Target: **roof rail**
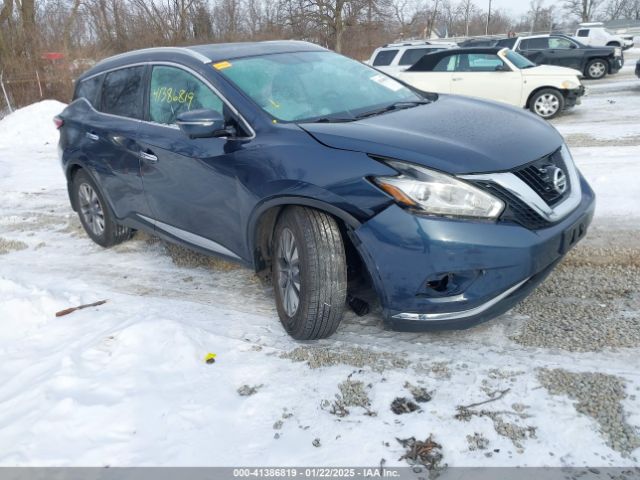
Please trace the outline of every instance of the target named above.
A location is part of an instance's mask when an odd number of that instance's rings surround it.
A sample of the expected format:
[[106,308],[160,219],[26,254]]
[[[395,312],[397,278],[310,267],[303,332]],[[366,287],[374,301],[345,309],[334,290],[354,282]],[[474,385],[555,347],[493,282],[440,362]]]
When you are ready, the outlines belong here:
[[169,52],[182,53],[190,56],[204,63],[209,63],[211,60],[206,56],[187,47],[153,47],[149,48],[141,49],[122,53],[101,60],[97,65],[99,65],[104,62],[128,57],[140,53],[156,53]]

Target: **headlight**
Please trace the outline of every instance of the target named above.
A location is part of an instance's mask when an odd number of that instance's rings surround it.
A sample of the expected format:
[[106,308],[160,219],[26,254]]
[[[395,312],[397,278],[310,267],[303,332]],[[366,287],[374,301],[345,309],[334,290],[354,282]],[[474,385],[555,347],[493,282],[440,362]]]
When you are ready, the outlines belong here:
[[614,51],[614,55],[619,57],[622,56],[622,51],[621,47],[615,47]]
[[374,178],[375,183],[399,203],[405,206],[412,207],[434,215],[496,219],[504,209],[504,203],[486,192],[466,182],[457,179],[451,176],[421,167],[400,162],[392,161],[385,161],[389,165],[401,174],[393,177],[378,177]]
[[579,88],[580,84],[579,82],[575,82],[570,80],[565,80],[567,81],[563,81],[562,84],[561,84],[564,89],[569,89],[567,90],[575,89]]

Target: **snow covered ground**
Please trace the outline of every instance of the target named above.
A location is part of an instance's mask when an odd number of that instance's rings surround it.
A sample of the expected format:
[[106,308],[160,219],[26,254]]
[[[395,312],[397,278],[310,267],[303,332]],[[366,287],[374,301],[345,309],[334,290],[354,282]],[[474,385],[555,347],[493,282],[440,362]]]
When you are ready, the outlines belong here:
[[[528,302],[498,319],[468,331],[415,334],[384,331],[375,312],[361,319],[349,314],[334,337],[324,341],[300,344],[287,337],[278,323],[271,292],[246,270],[185,252],[141,234],[114,249],[104,250],[87,239],[68,203],[65,184],[56,153],[57,134],[50,120],[64,105],[44,100],[0,120],[0,465],[164,466],[305,465],[405,465],[403,447],[395,438],[433,439],[442,446],[443,462],[451,466],[639,466],[640,386],[640,186],[640,83],[628,66],[619,75],[591,85],[583,105],[554,122],[570,144],[578,165],[598,193],[598,207],[591,234]],[[55,318],[56,310],[104,299],[107,304]],[[401,397],[420,409],[400,415],[391,411],[391,403]],[[206,364],[203,357],[210,352],[217,355],[215,364]],[[630,51],[627,65],[632,65],[640,52]],[[495,399],[481,406],[469,405]]]

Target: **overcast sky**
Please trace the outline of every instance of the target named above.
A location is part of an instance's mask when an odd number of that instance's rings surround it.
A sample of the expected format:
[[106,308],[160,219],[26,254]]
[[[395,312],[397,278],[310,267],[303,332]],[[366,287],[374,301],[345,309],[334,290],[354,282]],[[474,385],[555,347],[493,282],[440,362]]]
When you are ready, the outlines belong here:
[[[529,9],[530,0],[492,0],[492,10],[498,8],[508,12],[517,17],[526,14]],[[486,11],[488,8],[489,0],[475,0],[475,3],[481,8]],[[549,6],[555,3],[561,3],[553,0],[546,0],[543,6]]]

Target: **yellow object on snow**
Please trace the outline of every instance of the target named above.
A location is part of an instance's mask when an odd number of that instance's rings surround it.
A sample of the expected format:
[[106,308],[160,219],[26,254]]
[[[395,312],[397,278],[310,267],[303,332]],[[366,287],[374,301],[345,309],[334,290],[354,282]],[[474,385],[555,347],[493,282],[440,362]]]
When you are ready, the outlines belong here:
[[205,362],[209,364],[215,363],[216,354],[214,353],[208,353],[205,357]]

